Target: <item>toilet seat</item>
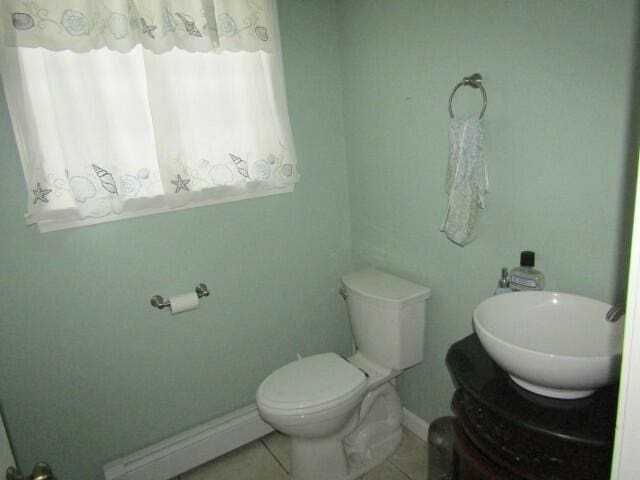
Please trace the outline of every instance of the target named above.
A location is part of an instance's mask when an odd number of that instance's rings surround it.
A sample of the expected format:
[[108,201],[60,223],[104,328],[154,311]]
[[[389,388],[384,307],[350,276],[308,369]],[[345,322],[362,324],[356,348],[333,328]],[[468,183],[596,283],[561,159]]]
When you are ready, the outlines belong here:
[[367,384],[366,376],[362,371],[335,353],[325,353],[303,358],[290,363],[275,371],[264,380],[257,391],[257,401],[262,407],[280,415],[305,415],[332,409],[346,403],[350,403],[361,393],[365,391]]

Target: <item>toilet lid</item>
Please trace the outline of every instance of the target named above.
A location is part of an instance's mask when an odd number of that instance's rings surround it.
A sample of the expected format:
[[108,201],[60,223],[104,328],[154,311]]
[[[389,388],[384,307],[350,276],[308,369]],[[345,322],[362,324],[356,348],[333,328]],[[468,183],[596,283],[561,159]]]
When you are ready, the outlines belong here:
[[363,372],[341,357],[334,353],[324,353],[304,358],[290,363],[275,371],[264,380],[259,389],[260,402],[268,407],[282,409],[301,409],[336,401],[342,397],[349,397],[352,393],[365,385],[366,378]]

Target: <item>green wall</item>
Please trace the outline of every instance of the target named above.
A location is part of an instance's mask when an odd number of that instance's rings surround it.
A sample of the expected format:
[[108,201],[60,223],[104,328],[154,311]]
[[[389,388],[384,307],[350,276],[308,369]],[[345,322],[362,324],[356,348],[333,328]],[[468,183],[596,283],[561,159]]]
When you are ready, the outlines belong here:
[[[428,421],[447,413],[452,385],[443,361],[447,346],[471,331],[471,309],[494,290],[500,267],[515,265],[520,249],[535,249],[549,289],[576,292],[611,302],[624,288],[628,242],[628,198],[633,195],[634,163],[626,162],[632,149],[628,138],[634,0],[607,2],[591,0],[557,1],[279,0],[290,113],[303,177],[294,193],[46,234],[22,225],[26,194],[4,101],[0,102],[0,152],[2,159],[0,262],[0,335],[0,400],[19,462],[27,470],[38,459],[52,462],[61,480],[99,479],[101,464],[253,402],[256,386],[267,373],[296,356],[332,350],[347,354],[350,342],[346,310],[336,291],[339,277],[354,266],[375,265],[431,287],[425,342],[425,362],[400,377],[399,390],[407,407]],[[476,71],[483,73],[489,97],[486,125],[491,188],[487,209],[482,212],[479,239],[465,248],[454,246],[438,231],[447,205],[443,187],[448,148],[447,98],[457,80]],[[213,292],[198,310],[174,318],[147,305],[152,294],[169,295],[186,291],[203,280]],[[463,89],[456,97],[456,112],[472,112],[478,107],[479,92]]]
[[[355,266],[372,264],[431,287],[425,338],[425,362],[402,376],[398,386],[405,406],[428,421],[447,413],[453,386],[443,361],[449,344],[472,332],[471,319],[473,307],[493,292],[502,266],[515,266],[523,249],[535,250],[549,289],[578,293],[611,302],[623,289],[628,248],[623,219],[625,179],[635,169],[627,167],[627,130],[630,102],[634,0],[621,0],[614,3],[597,0],[546,1],[477,0],[433,1],[339,0],[346,142],[349,165],[353,253]],[[462,77],[476,72],[483,74],[488,95],[486,118],[486,148],[491,186],[487,209],[482,212],[478,240],[464,248],[451,244],[439,230],[446,207],[444,180],[448,151],[448,99],[453,87]],[[455,111],[461,115],[479,110],[481,95],[467,87],[456,94]]]
[[[350,341],[346,309],[336,290],[340,276],[351,268],[348,195],[341,104],[337,27],[334,2],[279,0],[289,105],[303,178],[293,193],[46,234],[23,225],[27,197],[4,99],[0,108],[0,149],[3,185],[0,195],[0,302],[2,309],[0,316],[0,399],[20,465],[29,472],[35,460],[49,460],[61,480],[102,479],[101,464],[253,402],[258,383],[275,368],[295,358],[297,351],[304,355],[333,350],[348,354]],[[171,295],[191,290],[198,282],[206,282],[212,292],[198,310],[175,317],[151,308],[148,301],[153,294]]]

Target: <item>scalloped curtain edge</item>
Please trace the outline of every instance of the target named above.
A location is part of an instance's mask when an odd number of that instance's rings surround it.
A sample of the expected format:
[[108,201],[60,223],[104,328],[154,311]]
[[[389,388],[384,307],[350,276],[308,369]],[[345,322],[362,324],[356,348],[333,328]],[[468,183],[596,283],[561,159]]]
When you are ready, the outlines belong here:
[[294,190],[294,184],[286,186],[259,190],[231,196],[212,198],[196,202],[192,202],[176,207],[161,206],[137,211],[124,212],[120,214],[111,213],[101,217],[86,217],[82,219],[74,220],[49,220],[31,221],[25,215],[25,225],[31,225],[36,224],[40,232],[44,233],[100,224],[134,218],[164,213],[174,212],[217,204],[226,203],[255,198],[263,197],[285,193],[292,193]]

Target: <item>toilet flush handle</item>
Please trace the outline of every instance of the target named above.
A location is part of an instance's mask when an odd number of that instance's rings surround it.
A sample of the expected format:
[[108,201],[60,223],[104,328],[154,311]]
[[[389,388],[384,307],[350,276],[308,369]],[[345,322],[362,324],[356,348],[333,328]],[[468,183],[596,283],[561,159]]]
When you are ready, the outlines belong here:
[[347,300],[348,296],[347,290],[343,285],[343,287],[339,289],[339,293],[345,301]]

